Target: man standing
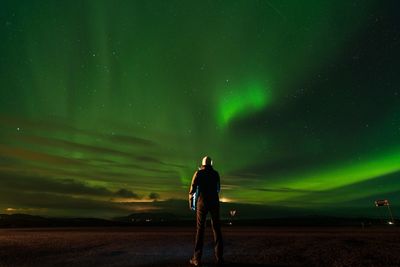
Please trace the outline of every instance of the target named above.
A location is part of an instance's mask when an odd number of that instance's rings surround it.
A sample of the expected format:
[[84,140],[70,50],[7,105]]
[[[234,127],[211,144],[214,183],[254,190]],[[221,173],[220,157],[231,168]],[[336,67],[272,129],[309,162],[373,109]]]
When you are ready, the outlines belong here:
[[202,166],[195,173],[193,177],[189,193],[190,208],[196,211],[197,229],[195,243],[194,254],[190,261],[192,265],[196,266],[200,265],[202,253],[206,218],[209,211],[211,215],[212,228],[214,236],[215,250],[215,255],[218,265],[222,265],[223,261],[223,244],[219,214],[220,206],[219,202],[220,182],[220,177],[217,171],[214,170],[212,166],[212,161],[210,157],[207,156],[202,159]]

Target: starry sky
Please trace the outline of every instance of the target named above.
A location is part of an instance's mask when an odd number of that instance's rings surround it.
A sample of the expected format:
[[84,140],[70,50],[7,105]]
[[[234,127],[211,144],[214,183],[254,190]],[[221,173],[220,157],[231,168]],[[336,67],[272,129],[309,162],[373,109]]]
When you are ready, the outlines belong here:
[[400,201],[400,24],[399,1],[318,1],[243,0],[239,1],[104,1],[14,1],[2,0],[0,8],[0,213],[26,213],[53,216],[94,216],[107,218],[139,211],[167,211],[188,215],[187,194],[192,176],[205,155],[211,156],[222,181],[221,199],[226,207],[239,206],[243,215],[267,217],[300,215],[375,216],[377,211],[373,204],[376,199],[390,199],[395,217]]

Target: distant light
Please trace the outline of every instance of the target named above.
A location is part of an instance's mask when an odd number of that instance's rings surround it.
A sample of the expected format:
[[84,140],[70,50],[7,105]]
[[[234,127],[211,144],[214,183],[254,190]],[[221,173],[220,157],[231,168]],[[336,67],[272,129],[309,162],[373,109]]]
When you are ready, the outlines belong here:
[[235,216],[237,211],[235,210],[237,209],[233,209],[229,211],[230,216],[233,217]]
[[388,222],[389,225],[393,225],[395,223],[391,221]]
[[384,200],[376,200],[375,202],[375,206],[379,207],[382,206],[388,206],[390,205],[388,200],[386,199],[382,199]]
[[10,212],[16,211],[16,209],[14,208],[6,208],[5,211]]
[[226,202],[224,203],[229,202],[233,202],[233,200],[228,198],[222,197],[221,199],[220,197],[220,202]]
[[[146,199],[128,198],[114,198],[109,201],[111,201],[117,203],[149,203],[154,201],[154,199]],[[163,201],[165,200],[159,199],[156,200],[160,202]]]

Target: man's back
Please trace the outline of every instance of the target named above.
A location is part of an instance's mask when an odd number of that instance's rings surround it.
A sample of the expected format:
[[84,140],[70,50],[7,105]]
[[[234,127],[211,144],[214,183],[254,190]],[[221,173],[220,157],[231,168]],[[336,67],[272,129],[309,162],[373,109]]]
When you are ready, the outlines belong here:
[[197,171],[195,183],[197,183],[198,189],[198,199],[199,205],[202,204],[209,206],[215,206],[219,204],[219,197],[218,195],[220,183],[220,178],[218,172],[214,170],[211,166],[206,166]]
[[204,202],[205,205],[210,206],[214,206],[219,204],[219,199],[218,195],[219,189],[219,176],[218,172],[214,170],[211,166],[206,166],[205,168],[198,171],[199,180],[198,184],[199,188],[199,202]]

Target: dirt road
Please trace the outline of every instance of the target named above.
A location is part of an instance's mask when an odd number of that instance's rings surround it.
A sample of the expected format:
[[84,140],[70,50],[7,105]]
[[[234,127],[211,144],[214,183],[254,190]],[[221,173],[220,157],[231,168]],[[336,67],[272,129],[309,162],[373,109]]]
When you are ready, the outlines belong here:
[[[175,228],[171,227],[128,227],[126,228],[76,228],[68,229],[64,228],[42,229],[0,229],[0,266],[71,266],[75,267],[108,266],[140,266],[144,267],[153,266],[189,266],[188,262],[192,252],[194,237],[194,229],[190,227]],[[267,266],[400,266],[400,228],[363,229],[357,228],[290,228],[286,227],[260,228],[229,227],[223,229],[225,248],[225,254],[226,266],[236,267],[241,266],[258,267]],[[213,249],[211,230],[207,229],[203,259],[203,266],[214,266]]]

